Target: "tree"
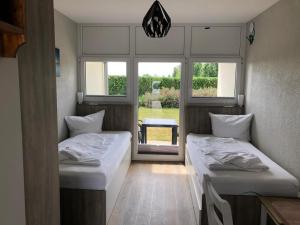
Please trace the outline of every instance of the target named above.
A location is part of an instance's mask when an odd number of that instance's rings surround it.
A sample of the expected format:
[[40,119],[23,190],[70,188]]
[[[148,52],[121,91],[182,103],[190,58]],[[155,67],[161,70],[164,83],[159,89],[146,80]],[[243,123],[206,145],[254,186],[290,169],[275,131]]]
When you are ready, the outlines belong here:
[[180,68],[181,67],[178,66],[174,67],[172,77],[177,78],[179,78],[181,74]]
[[200,77],[202,72],[202,63],[195,63],[194,66],[193,70],[194,69],[193,73],[194,71],[194,76],[196,77]]
[[205,77],[217,77],[218,75],[218,64],[216,63],[205,63],[204,65],[203,63],[202,72],[202,76]]
[[217,77],[218,75],[218,64],[216,63],[195,63],[194,66],[193,70],[194,74],[194,77]]

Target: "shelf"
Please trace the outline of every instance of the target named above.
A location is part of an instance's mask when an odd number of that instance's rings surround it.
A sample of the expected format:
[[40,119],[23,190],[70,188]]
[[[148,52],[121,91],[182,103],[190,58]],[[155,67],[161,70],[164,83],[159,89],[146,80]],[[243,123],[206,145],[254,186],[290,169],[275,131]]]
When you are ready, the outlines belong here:
[[23,45],[26,41],[25,30],[26,24],[25,17],[25,0],[1,0],[0,7],[0,57],[16,57],[19,47]]
[[0,20],[0,33],[4,33],[17,34],[22,34],[24,33],[24,29],[20,28],[22,27],[15,26]]

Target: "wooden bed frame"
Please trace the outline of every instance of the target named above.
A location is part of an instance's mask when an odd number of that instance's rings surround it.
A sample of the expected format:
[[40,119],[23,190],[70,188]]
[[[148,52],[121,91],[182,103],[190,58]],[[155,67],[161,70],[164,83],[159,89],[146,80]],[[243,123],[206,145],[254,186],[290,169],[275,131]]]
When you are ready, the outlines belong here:
[[105,190],[96,190],[76,189],[60,188],[61,210],[61,225],[103,225],[107,224],[124,181],[128,170],[131,163],[131,145],[129,145],[127,152],[120,165],[112,180]]
[[[61,225],[106,225],[108,222],[113,209],[131,163],[132,147],[130,144],[124,157],[112,180],[108,185],[105,190],[96,190],[78,189],[60,188],[60,194],[61,218]],[[131,105],[112,105],[114,104],[106,105],[101,104],[95,105],[84,104],[80,105],[77,105],[77,115],[83,116],[89,114],[97,112],[104,109],[106,111],[103,124],[103,130],[122,131],[128,131],[132,132],[132,127],[131,118],[133,109]]]
[[[261,208],[259,200],[256,196],[229,195],[221,195],[221,197],[229,202],[231,206],[233,218],[234,225],[260,225],[260,216]],[[202,186],[199,181],[194,168],[192,164],[187,151],[186,152],[186,165],[188,173],[188,179],[190,187],[191,195],[195,214],[198,225],[208,225],[205,200],[205,196],[203,193]]]
[[[235,114],[237,115],[244,114],[244,108],[237,106],[212,106],[192,105],[188,105],[185,109],[186,114],[185,123],[185,130],[186,134],[192,133],[205,134],[212,134],[211,125],[209,116],[209,112],[217,114]],[[230,204],[232,209],[233,219],[235,225],[260,225],[260,204],[258,198],[255,196],[229,195],[221,195],[221,197],[227,200]],[[192,200],[196,217],[197,223],[200,225],[208,225],[206,210],[205,197],[203,193],[202,186],[199,181],[197,177],[196,172],[192,164],[186,147],[185,163],[187,168],[189,182]]]

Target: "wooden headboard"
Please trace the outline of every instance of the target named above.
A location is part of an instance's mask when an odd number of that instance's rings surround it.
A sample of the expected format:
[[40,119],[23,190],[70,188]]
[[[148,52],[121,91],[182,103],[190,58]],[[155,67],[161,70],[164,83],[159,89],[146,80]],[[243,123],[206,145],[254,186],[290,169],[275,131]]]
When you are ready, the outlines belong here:
[[[105,115],[103,125],[103,130],[122,131],[128,131],[133,132],[133,105],[127,104],[97,104],[97,105],[85,103],[83,104],[77,104],[77,116],[83,116],[97,112],[101,110],[105,110]],[[217,114],[226,114],[237,115],[244,114],[244,107],[234,106],[227,107],[225,106],[211,106],[189,105],[185,106],[185,134],[191,133],[208,134],[212,133],[210,120],[209,116],[209,112]]]
[[79,116],[84,116],[90,114],[95,113],[102,110],[105,110],[105,114],[103,124],[103,130],[118,131],[128,131],[133,132],[133,106],[128,104],[97,104],[97,105],[85,103],[83,104],[77,104],[76,114]]
[[191,105],[187,105],[185,108],[185,134],[193,133],[206,134],[212,134],[211,123],[209,116],[209,112],[217,114],[224,114],[237,115],[244,114],[244,109],[243,107],[235,106],[225,107],[227,106],[209,106]]

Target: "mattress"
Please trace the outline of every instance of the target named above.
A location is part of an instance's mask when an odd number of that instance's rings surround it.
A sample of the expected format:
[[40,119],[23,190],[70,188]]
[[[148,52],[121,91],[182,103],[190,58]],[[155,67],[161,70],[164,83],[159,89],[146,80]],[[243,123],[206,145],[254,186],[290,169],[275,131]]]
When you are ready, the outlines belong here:
[[96,167],[92,166],[75,165],[59,164],[60,183],[60,187],[65,188],[79,189],[100,190],[105,190],[109,184],[118,168],[126,153],[131,143],[131,133],[126,131],[106,131],[102,133],[111,134],[118,134],[114,142],[110,148],[108,153],[106,153],[104,157],[101,161],[101,165]]
[[260,172],[239,171],[231,170],[221,170],[216,171],[210,170],[205,166],[203,155],[199,151],[199,143],[195,144],[199,138],[208,137],[212,135],[189,134],[187,137],[187,152],[197,175],[198,181],[202,184],[204,174],[208,174],[211,178],[213,185],[219,194],[238,195],[253,195],[276,196],[296,197],[299,190],[299,184],[297,179],[281,167],[252,145],[251,146],[253,153],[257,155],[261,159],[263,163],[267,165],[270,169]]

